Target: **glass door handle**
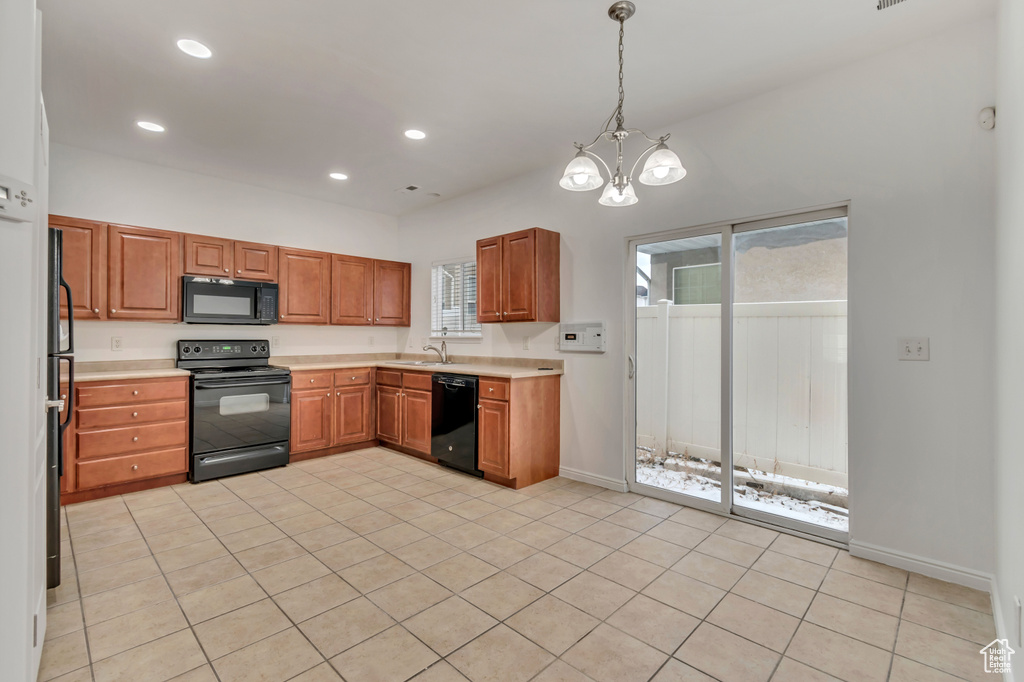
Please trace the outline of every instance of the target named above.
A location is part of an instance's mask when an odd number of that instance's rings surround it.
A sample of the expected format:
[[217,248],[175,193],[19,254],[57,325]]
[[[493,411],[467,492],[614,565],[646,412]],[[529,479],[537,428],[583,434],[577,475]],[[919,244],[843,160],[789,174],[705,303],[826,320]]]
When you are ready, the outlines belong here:
[[629,368],[628,375],[628,379],[633,379],[635,375],[635,364],[633,356],[629,354],[628,359]]

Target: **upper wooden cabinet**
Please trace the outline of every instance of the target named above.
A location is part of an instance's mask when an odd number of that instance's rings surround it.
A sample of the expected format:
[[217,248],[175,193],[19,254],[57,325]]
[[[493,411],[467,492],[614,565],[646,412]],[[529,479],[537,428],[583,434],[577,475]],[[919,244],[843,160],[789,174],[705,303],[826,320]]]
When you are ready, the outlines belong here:
[[560,322],[560,287],[559,282],[560,234],[537,227],[522,231],[477,241],[477,318],[479,323],[502,322]]
[[411,326],[411,264],[391,261],[374,260],[374,284],[373,325]]
[[234,274],[238,279],[276,282],[278,278],[278,266],[279,258],[277,246],[255,243],[234,241]]
[[279,248],[279,323],[318,324],[328,325],[330,319],[331,295],[331,255],[326,253],[284,248]]
[[181,258],[181,233],[111,224],[108,231],[108,278],[107,319],[180,320],[180,304],[182,265]]
[[337,325],[369,325],[373,323],[374,289],[374,263],[372,259],[340,255],[332,255],[332,268],[331,323]]
[[233,266],[234,255],[233,242],[229,240],[190,234],[185,234],[184,239],[185,258],[184,263],[184,274],[189,275],[230,277]]
[[[72,290],[73,312],[76,319],[106,319],[106,284],[107,274],[106,261],[107,239],[107,224],[98,222],[52,215],[49,220],[50,227],[60,229],[63,234],[63,277]],[[67,299],[62,287],[61,292],[61,318],[67,318]]]

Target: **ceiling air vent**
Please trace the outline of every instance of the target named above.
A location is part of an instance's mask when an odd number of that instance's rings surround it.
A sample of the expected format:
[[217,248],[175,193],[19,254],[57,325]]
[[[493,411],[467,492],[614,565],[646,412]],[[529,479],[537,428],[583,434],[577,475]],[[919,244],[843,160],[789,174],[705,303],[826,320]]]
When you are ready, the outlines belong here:
[[904,1],[905,0],[878,0],[877,10],[882,10],[891,7]]
[[408,185],[410,186],[401,187],[393,191],[402,194],[408,194],[413,193],[420,189],[420,187],[415,185]]

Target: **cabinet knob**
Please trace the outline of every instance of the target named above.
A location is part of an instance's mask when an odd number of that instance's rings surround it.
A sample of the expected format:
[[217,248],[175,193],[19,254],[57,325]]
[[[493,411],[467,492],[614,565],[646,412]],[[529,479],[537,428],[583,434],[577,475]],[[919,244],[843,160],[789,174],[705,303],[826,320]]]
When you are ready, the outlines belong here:
[[315,379],[310,379],[310,383],[315,383]]
[[329,391],[327,394],[327,397],[330,397],[331,393]]
[[118,311],[115,309],[111,309],[110,313],[115,313]]
[[138,390],[134,390],[132,394],[134,395],[138,395]]
[[67,399],[67,395],[66,394],[62,394],[61,397],[62,400],[66,400]]
[[380,318],[376,318],[376,321],[379,321]]
[[241,269],[237,269],[236,272],[237,274],[241,274],[242,270]]
[[336,396],[339,396],[340,398],[340,392],[338,392],[337,391]]
[[492,394],[494,390],[492,386],[490,389],[489,387],[489,392],[492,392]]
[[372,319],[371,318],[367,318],[367,319],[368,322],[372,322]]
[[94,314],[99,314],[99,312],[100,312],[98,308],[94,308],[93,310]]
[[134,471],[138,470],[138,465],[133,465],[131,468],[132,471]]
[[138,436],[136,436],[132,438],[133,443],[134,442],[137,442],[139,440]]
[[481,409],[482,406],[479,403],[477,407],[478,410]]
[[356,376],[353,376],[352,375],[351,380],[355,381],[353,380],[356,380]]
[[132,415],[133,418],[138,416],[138,412],[133,412]]
[[224,271],[225,273],[229,273],[229,269],[227,268],[225,268]]

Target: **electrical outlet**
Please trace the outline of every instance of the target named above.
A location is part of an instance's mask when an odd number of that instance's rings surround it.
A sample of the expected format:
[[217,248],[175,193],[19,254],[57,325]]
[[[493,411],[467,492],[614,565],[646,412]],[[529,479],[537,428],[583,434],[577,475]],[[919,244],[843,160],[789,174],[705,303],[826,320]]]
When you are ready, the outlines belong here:
[[930,357],[929,341],[929,337],[908,337],[898,339],[898,351],[897,358],[901,361],[929,361]]
[[272,349],[276,349],[280,348],[280,337],[278,336],[273,336],[271,340],[271,347]]
[[111,351],[123,351],[123,344],[122,337],[111,337]]
[[530,346],[530,337],[528,336],[524,336],[523,339],[523,350],[529,350]]

